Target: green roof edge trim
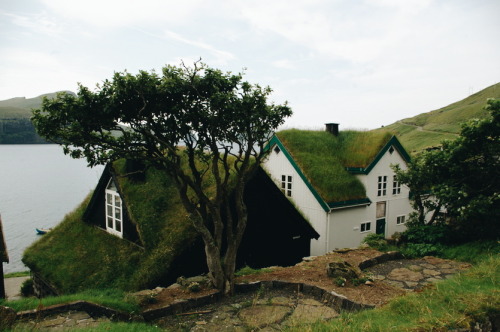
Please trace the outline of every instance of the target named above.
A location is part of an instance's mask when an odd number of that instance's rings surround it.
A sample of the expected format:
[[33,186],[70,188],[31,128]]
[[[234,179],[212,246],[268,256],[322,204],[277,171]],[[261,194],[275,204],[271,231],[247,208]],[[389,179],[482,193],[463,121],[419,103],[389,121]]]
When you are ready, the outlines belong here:
[[365,168],[359,167],[346,167],[346,170],[353,174],[368,174],[383,156],[393,145],[395,149],[397,149],[400,154],[407,163],[411,161],[411,158],[395,135],[391,137],[391,138],[385,145],[378,153],[375,157],[373,161]]
[[328,203],[328,206],[332,209],[336,209],[352,207],[362,205],[369,205],[373,202],[368,198],[364,198],[360,199],[343,201],[338,202]]
[[301,170],[283,144],[275,134],[263,150],[269,150],[272,146],[277,145],[284,154],[311,192],[325,212],[331,211],[329,206],[323,199],[318,192],[317,192]]

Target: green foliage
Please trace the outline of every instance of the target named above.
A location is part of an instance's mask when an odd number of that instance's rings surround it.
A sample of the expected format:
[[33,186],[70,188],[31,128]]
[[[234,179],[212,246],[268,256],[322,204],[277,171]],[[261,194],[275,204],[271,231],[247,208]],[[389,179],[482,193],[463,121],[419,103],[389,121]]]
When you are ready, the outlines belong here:
[[32,296],[34,295],[33,280],[31,278],[24,281],[21,286],[20,292],[23,297],[27,297]]
[[243,276],[248,275],[259,274],[269,272],[271,271],[271,269],[265,268],[259,269],[255,269],[248,266],[246,266],[241,268],[235,272],[235,276]]
[[383,234],[370,233],[363,239],[362,243],[365,243],[372,248],[382,251],[386,249],[388,245],[388,243]]
[[403,255],[407,258],[415,258],[427,256],[434,256],[439,255],[443,252],[443,247],[441,244],[419,243],[408,243],[402,246],[400,250]]
[[[32,120],[40,134],[50,140],[62,144],[65,153],[74,158],[85,158],[90,166],[109,163],[122,158],[141,161],[149,167],[154,167],[169,174],[175,184],[190,221],[203,240],[206,248],[208,266],[213,283],[219,289],[232,284],[229,279],[233,278],[237,251],[246,226],[247,214],[243,199],[244,186],[268,154],[264,147],[275,131],[293,111],[286,105],[278,105],[267,102],[272,89],[243,81],[242,74],[225,73],[197,61],[193,68],[169,66],[163,67],[161,76],[153,72],[140,71],[136,76],[129,73],[116,73],[111,80],[107,80],[93,92],[80,84],[77,96],[61,93],[54,100],[44,99],[41,109],[34,110]],[[160,209],[166,207],[162,199],[150,202]],[[143,224],[144,233],[156,231]],[[234,217],[230,212],[230,206],[234,208]],[[155,247],[165,252],[168,248]],[[224,238],[226,250],[222,250]]]
[[391,135],[387,133],[344,131],[340,132],[338,137],[324,131],[311,131],[292,129],[278,132],[277,135],[306,175],[311,183],[319,192],[325,201],[333,202],[364,198],[366,194],[364,186],[356,177],[347,171],[345,167],[367,167],[380,150],[390,139]]
[[24,271],[20,272],[16,272],[10,273],[4,275],[4,278],[10,278],[21,277],[30,276],[30,272],[28,271]]
[[[460,135],[455,141],[444,141],[441,149],[424,152],[411,162],[407,171],[402,171],[396,167],[396,172],[400,181],[409,186],[413,194],[413,205],[418,212],[417,223],[423,223],[434,224],[439,211],[444,207],[447,212],[444,220],[449,226],[453,240],[462,242],[485,238],[497,238],[500,233],[500,190],[500,130],[500,100],[489,99],[486,108],[492,116],[482,120],[472,120],[463,125]],[[425,221],[425,216],[430,209],[432,217]]]
[[434,225],[428,225],[417,223],[407,223],[407,230],[401,233],[400,241],[404,243],[408,242],[411,243],[419,243],[432,244],[439,243],[444,244],[448,242],[450,229],[446,224],[442,223],[438,223]]

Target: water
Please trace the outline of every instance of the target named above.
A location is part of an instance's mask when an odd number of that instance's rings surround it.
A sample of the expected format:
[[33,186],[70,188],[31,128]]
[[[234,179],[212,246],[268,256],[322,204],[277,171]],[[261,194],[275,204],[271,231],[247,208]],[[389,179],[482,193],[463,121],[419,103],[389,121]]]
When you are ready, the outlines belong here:
[[36,233],[35,228],[48,228],[56,226],[66,214],[74,210],[95,187],[104,167],[87,168],[85,160],[80,159],[76,160],[64,155],[60,146],[56,145],[0,145],[0,213],[3,225],[3,230],[9,256],[10,262],[3,265],[5,273],[23,271],[28,270],[21,261],[23,250],[40,237]]

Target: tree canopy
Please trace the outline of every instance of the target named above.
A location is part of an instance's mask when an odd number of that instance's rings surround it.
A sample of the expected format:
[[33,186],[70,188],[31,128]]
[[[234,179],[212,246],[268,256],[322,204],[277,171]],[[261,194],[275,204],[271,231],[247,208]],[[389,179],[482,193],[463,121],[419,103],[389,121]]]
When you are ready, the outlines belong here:
[[[267,101],[272,89],[243,81],[243,75],[223,72],[198,62],[193,67],[179,66],[165,66],[161,76],[154,72],[140,71],[136,76],[129,73],[115,73],[112,79],[104,81],[94,92],[80,84],[77,96],[61,93],[54,99],[44,99],[41,109],[35,110],[32,120],[41,135],[62,145],[65,153],[74,158],[85,158],[90,166],[111,162],[120,158],[140,160],[146,164],[166,171],[175,180],[180,196],[194,226],[204,241],[209,273],[215,286],[228,292],[232,292],[236,253],[246,226],[247,214],[243,198],[244,185],[268,153],[263,148],[274,132],[292,112],[288,105],[276,105]],[[216,189],[206,191],[209,186]]]
[[[500,100],[488,99],[486,108],[492,116],[482,120],[471,120],[463,125],[459,138],[452,141],[444,141],[440,148],[423,152],[412,161],[407,171],[398,170],[398,176],[401,181],[409,186],[413,194],[413,202],[418,213],[417,222],[421,224],[433,224],[441,211],[446,211],[446,217],[444,221],[449,225],[463,238],[469,239],[499,236],[500,225],[499,221],[500,213]],[[430,209],[431,217],[424,218]]]

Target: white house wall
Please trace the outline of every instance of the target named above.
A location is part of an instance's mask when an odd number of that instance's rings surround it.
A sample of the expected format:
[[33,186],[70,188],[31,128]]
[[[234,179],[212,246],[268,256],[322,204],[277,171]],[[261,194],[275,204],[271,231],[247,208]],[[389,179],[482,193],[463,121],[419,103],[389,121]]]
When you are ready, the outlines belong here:
[[[409,188],[402,185],[400,194],[393,195],[393,177],[395,174],[390,165],[399,164],[402,170],[407,169],[406,163],[396,148],[392,154],[387,150],[384,155],[372,169],[368,175],[358,177],[364,177],[365,187],[367,191],[367,195],[372,202],[368,210],[369,215],[374,222],[374,227],[376,220],[376,207],[378,202],[386,201],[386,224],[385,233],[386,237],[390,237],[396,232],[401,232],[406,229],[404,225],[396,225],[396,217],[404,215],[407,221],[409,214],[412,210],[409,199]],[[385,196],[377,196],[378,182],[378,176],[387,176],[387,191]],[[371,230],[375,233],[375,227]]]
[[[404,224],[397,224],[397,216],[404,216],[407,221],[409,214],[412,210],[409,199],[409,189],[405,186],[401,186],[401,190],[400,194],[392,195],[394,172],[391,167],[391,165],[399,164],[402,169],[406,169],[406,162],[399,153],[396,148],[392,154],[388,151],[383,155],[367,175],[356,175],[366,189],[367,196],[373,203],[367,206],[354,207],[332,210],[329,215],[328,240],[327,251],[342,248],[350,248],[359,246],[366,235],[376,232],[376,212],[377,202],[386,201],[386,215],[385,236],[390,237],[396,232],[401,232],[406,229]],[[386,195],[377,197],[378,181],[378,176],[387,176],[387,182]],[[361,232],[361,224],[371,222],[369,231]]]
[[[396,224],[397,217],[403,215],[407,218],[412,209],[409,200],[409,189],[401,185],[401,193],[397,195],[392,195],[394,172],[390,166],[398,163],[402,169],[406,169],[406,163],[396,148],[391,155],[388,150],[367,175],[356,175],[365,187],[367,196],[373,202],[369,205],[332,210],[330,213],[325,212],[306,184],[301,178],[282,150],[278,153],[272,151],[264,165],[276,184],[280,187],[282,175],[291,175],[293,179],[291,199],[297,207],[320,235],[319,240],[311,240],[311,255],[321,255],[329,251],[339,248],[351,248],[359,246],[366,235],[376,232],[376,202],[386,201],[386,217],[385,236],[389,237],[396,232],[401,232],[405,230],[405,226]],[[387,191],[385,196],[377,197],[378,176],[387,176]],[[361,223],[371,222],[370,231],[361,232]]]
[[282,175],[292,175],[292,197],[289,197],[295,205],[301,212],[320,236],[318,240],[311,239],[311,255],[321,255],[327,252],[327,214],[323,209],[308,187],[282,151],[278,153],[272,151],[263,166],[271,176],[274,182],[280,187]]

